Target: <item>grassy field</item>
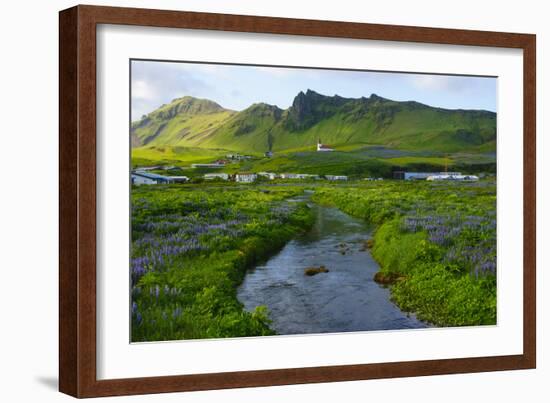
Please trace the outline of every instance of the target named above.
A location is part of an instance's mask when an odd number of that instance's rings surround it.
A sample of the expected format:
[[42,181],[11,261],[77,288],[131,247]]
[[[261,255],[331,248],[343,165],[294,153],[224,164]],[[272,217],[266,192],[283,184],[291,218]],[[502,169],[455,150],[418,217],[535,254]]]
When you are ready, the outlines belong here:
[[417,313],[419,318],[441,326],[496,325],[496,194],[494,181],[485,181],[474,183],[442,182],[438,183],[420,182],[389,181],[318,189],[313,199],[320,203],[333,205],[350,214],[378,225],[375,235],[372,253],[381,266],[380,280],[391,284],[392,297],[401,309]]
[[193,163],[207,163],[225,156],[226,150],[206,149],[185,147],[163,146],[153,146],[136,147],[132,149],[132,167],[156,165],[169,165],[188,166]]
[[241,282],[248,267],[281,247],[298,232],[306,230],[313,222],[309,210],[303,205],[289,206],[281,201],[303,191],[301,187],[261,189],[257,187],[243,188],[236,186],[229,187],[176,185],[168,186],[134,187],[132,193],[132,245],[131,268],[132,294],[132,341],[148,341],[268,335],[272,333],[265,307],[259,307],[253,313],[245,312],[236,297],[236,287]]
[[361,144],[346,145],[344,152],[337,148],[335,152],[323,153],[313,151],[308,148],[277,153],[270,159],[261,155],[251,155],[251,159],[230,163],[221,169],[211,170],[194,170],[189,167],[193,163],[207,163],[224,157],[229,152],[225,150],[199,149],[182,147],[158,146],[149,146],[132,149],[132,166],[141,166],[161,164],[174,164],[187,170],[181,174],[193,177],[209,172],[224,172],[229,173],[252,172],[299,173],[326,175],[346,175],[356,179],[367,177],[378,177],[391,178],[393,170],[432,171],[457,170],[467,173],[476,173],[483,172],[494,173],[496,169],[495,155],[490,153],[483,154],[457,153],[453,154],[399,150],[382,146]]
[[297,234],[308,229],[313,221],[310,210],[304,204],[290,205],[283,200],[302,193],[306,187],[315,190],[313,201],[333,206],[376,225],[372,254],[381,266],[380,281],[390,284],[393,301],[404,311],[415,312],[419,318],[440,326],[491,325],[496,323],[496,197],[494,180],[471,183],[443,183],[393,181],[371,182],[358,181],[331,185],[324,182],[239,185],[227,183],[198,185],[146,186],[134,187],[132,193],[132,245],[131,268],[132,290],[132,341],[142,341],[272,335],[267,308],[259,307],[253,312],[246,312],[236,297],[237,286],[242,282],[247,269],[276,251]]

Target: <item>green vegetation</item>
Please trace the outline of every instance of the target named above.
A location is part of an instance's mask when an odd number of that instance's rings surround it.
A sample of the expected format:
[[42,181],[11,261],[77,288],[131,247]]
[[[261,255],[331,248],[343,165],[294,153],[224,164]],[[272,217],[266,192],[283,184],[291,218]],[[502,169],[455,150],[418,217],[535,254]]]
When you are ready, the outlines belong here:
[[[369,176],[391,178],[393,170],[459,170],[471,173],[496,171],[496,114],[484,111],[447,110],[431,107],[414,102],[396,102],[373,95],[368,98],[353,99],[325,96],[310,90],[297,95],[291,107],[285,110],[263,103],[255,104],[240,112],[227,110],[212,101],[190,97],[179,98],[147,115],[132,124],[132,166],[169,164],[187,167],[194,163],[208,163],[224,157],[229,153],[239,152],[254,158],[233,163],[220,172],[234,173],[239,171],[347,175],[353,178]],[[316,144],[319,138],[336,150],[329,153],[316,153]],[[266,150],[274,151],[273,159],[262,157]],[[197,172],[189,171],[186,176],[196,176]]]
[[145,146],[132,149],[132,166],[165,165],[189,165],[193,163],[208,163],[214,160],[224,157],[226,151],[222,150],[197,148],[165,146]]
[[431,154],[396,150],[380,146],[362,145],[348,146],[349,151],[338,151],[327,153],[321,153],[314,151],[303,151],[283,153],[275,153],[272,158],[255,156],[250,159],[239,161],[233,161],[220,169],[192,169],[188,166],[192,163],[204,163],[226,158],[223,150],[176,147],[175,151],[168,146],[163,147],[151,146],[137,148],[132,151],[132,165],[137,166],[143,166],[161,164],[182,166],[184,171],[177,173],[192,177],[210,172],[223,172],[228,173],[249,172],[301,173],[323,175],[345,175],[355,179],[361,179],[367,177],[378,177],[391,178],[393,170],[430,171],[440,172],[446,170],[477,174],[481,172],[494,173],[496,168],[495,157],[490,155],[461,153],[450,156],[435,156]]
[[205,138],[222,123],[235,113],[224,108],[212,101],[185,96],[187,97],[174,99],[170,104],[164,105],[133,123],[131,137],[133,148],[145,145],[152,145],[187,146],[198,143]]
[[241,282],[247,268],[280,248],[299,231],[307,230],[312,222],[310,210],[303,204],[283,204],[283,200],[302,192],[303,188],[269,188],[227,186],[174,185],[170,186],[133,187],[132,192],[132,259],[131,263],[132,289],[132,341],[147,341],[268,335],[273,333],[269,327],[269,318],[265,307],[259,307],[252,313],[245,311],[236,297],[236,288]]
[[459,152],[480,153],[494,152],[496,145],[496,114],[488,111],[458,110],[448,110],[432,107],[415,102],[397,102],[374,95],[355,99],[324,95],[309,90],[298,94],[290,108],[283,110],[275,106],[259,103],[239,112],[229,111],[212,101],[186,97],[174,100],[132,124],[132,143],[133,147],[150,146],[194,147],[229,150],[249,154],[261,154],[268,150],[279,152],[311,150],[319,138],[325,143],[343,151],[351,144],[376,144],[395,149],[416,151],[425,150],[449,153]]
[[471,154],[462,154],[455,159],[443,156],[439,157],[389,149],[378,146],[364,146],[354,150],[345,152],[337,151],[326,153],[321,153],[313,151],[276,154],[271,158],[257,158],[237,164],[231,164],[224,170],[228,172],[248,171],[255,172],[268,172],[283,173],[288,172],[324,175],[346,175],[354,179],[361,179],[367,177],[377,177],[392,178],[392,172],[397,168],[415,171],[439,171],[459,169],[465,172],[473,172],[477,173],[481,171],[494,172],[495,166],[494,161],[482,164],[480,159],[476,161],[469,159]]
[[313,197],[317,202],[335,206],[352,215],[362,218],[379,226],[375,234],[372,254],[381,266],[381,273],[377,276],[381,283],[393,283],[391,290],[393,299],[401,309],[417,313],[419,318],[441,326],[490,325],[496,323],[496,195],[494,182],[464,183],[450,182],[441,183],[390,181],[319,189]]
[[[265,184],[239,185],[227,183],[133,187],[132,192],[132,341],[144,341],[272,335],[267,307],[261,306],[252,312],[245,311],[236,296],[237,287],[242,281],[247,269],[279,249],[299,232],[307,230],[313,222],[311,211],[302,203],[287,203],[286,199],[303,193],[305,184],[278,186]],[[378,182],[354,182],[336,185],[313,183],[307,187],[315,190],[313,201],[335,206],[347,213],[378,225],[373,240],[364,241],[363,250],[369,249],[382,268],[375,280],[391,287],[392,300],[403,310],[416,313],[419,318],[440,326],[489,325],[496,323],[496,198],[494,180],[475,183],[382,181]],[[311,276],[329,271],[323,266],[304,269],[304,275]]]

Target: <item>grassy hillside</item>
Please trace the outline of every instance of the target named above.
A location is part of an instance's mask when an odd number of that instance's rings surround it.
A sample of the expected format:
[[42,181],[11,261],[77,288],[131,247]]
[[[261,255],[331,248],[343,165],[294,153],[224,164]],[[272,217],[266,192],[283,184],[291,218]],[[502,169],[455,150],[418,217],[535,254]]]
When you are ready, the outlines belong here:
[[132,165],[137,166],[142,166],[160,164],[188,165],[192,163],[206,163],[222,157],[226,154],[224,150],[198,148],[165,146],[152,146],[145,146],[132,149]]
[[277,125],[281,118],[284,111],[275,106],[264,104],[254,104],[221,124],[218,128],[213,131],[212,135],[202,141],[192,144],[198,147],[213,148],[223,148],[236,151],[248,153],[253,152],[261,153],[271,149],[274,142],[276,142]]
[[417,151],[424,150],[451,153],[457,152],[486,153],[494,152],[496,148],[496,114],[488,111],[460,110],[448,110],[432,107],[415,102],[397,102],[374,95],[357,99],[327,96],[308,90],[297,95],[291,107],[285,110],[263,103],[255,104],[240,112],[230,111],[211,101],[187,97],[179,98],[151,113],[132,125],[132,143],[134,147],[153,146],[191,147],[209,149],[222,149],[251,154],[259,154],[269,150],[280,152],[312,150],[319,138],[325,143],[342,151],[351,144],[377,144],[396,149]]
[[173,100],[170,104],[165,105],[145,116],[140,120],[131,125],[132,147],[149,146],[191,146],[199,144],[224,122],[230,118],[235,112],[223,108],[214,102],[187,96]]

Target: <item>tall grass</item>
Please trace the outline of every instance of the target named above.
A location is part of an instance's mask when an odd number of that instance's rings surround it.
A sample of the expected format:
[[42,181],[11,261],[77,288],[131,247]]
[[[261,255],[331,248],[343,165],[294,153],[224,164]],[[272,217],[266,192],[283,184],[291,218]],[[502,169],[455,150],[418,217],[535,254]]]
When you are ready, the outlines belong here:
[[247,268],[281,247],[298,232],[305,230],[313,223],[309,209],[303,204],[289,205],[283,200],[302,191],[300,188],[263,190],[235,187],[172,185],[172,186],[134,187],[132,193],[132,257],[131,266],[132,296],[131,308],[132,328],[131,341],[149,341],[269,335],[273,333],[269,326],[270,321],[266,307],[259,307],[252,313],[245,311],[236,296],[236,289],[244,277]]
[[382,274],[387,278],[398,279],[391,287],[392,298],[401,309],[417,313],[419,318],[441,326],[486,325],[496,324],[496,194],[494,182],[464,183],[453,182],[443,183],[390,181],[390,182],[321,189],[314,196],[315,201],[336,206],[350,214],[378,224],[374,239],[373,255],[380,265]]

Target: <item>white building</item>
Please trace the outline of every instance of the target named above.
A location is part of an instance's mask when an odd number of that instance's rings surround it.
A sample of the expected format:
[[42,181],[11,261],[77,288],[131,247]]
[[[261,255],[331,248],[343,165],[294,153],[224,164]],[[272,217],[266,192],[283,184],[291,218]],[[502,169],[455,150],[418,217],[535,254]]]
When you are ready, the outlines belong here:
[[309,179],[319,179],[319,175],[308,174],[292,173],[284,173],[279,176],[283,179],[302,179],[300,180]]
[[213,180],[217,179],[224,180],[226,181],[229,180],[229,174],[225,173],[208,173],[203,176],[205,180]]
[[235,175],[235,180],[236,182],[247,183],[251,183],[257,180],[257,175],[253,173],[239,173]]
[[347,176],[339,175],[325,175],[326,179],[330,181],[347,181],[348,179],[348,177]]
[[427,178],[428,181],[439,181],[443,180],[454,181],[478,181],[480,177],[473,175],[457,175],[443,174],[439,174],[437,175],[432,175],[428,177]]
[[328,146],[321,143],[321,139],[319,137],[317,145],[317,151],[320,152],[330,152],[335,150],[333,149]]
[[231,160],[241,160],[250,159],[253,157],[248,155],[243,155],[236,153],[234,154],[227,154],[226,157],[227,158]]
[[185,176],[169,176],[171,177],[167,177],[174,183],[184,183],[189,181],[189,177]]
[[277,174],[276,173],[268,172],[260,172],[256,175],[261,176],[267,178],[270,180],[273,180],[277,178]]
[[142,185],[163,184],[174,183],[175,181],[170,177],[160,175],[152,173],[141,171],[134,171],[131,175],[131,183],[137,185]]
[[425,180],[429,178],[427,177],[434,176],[446,175],[449,176],[458,176],[462,174],[459,172],[396,172],[394,175],[395,179],[414,180]]

